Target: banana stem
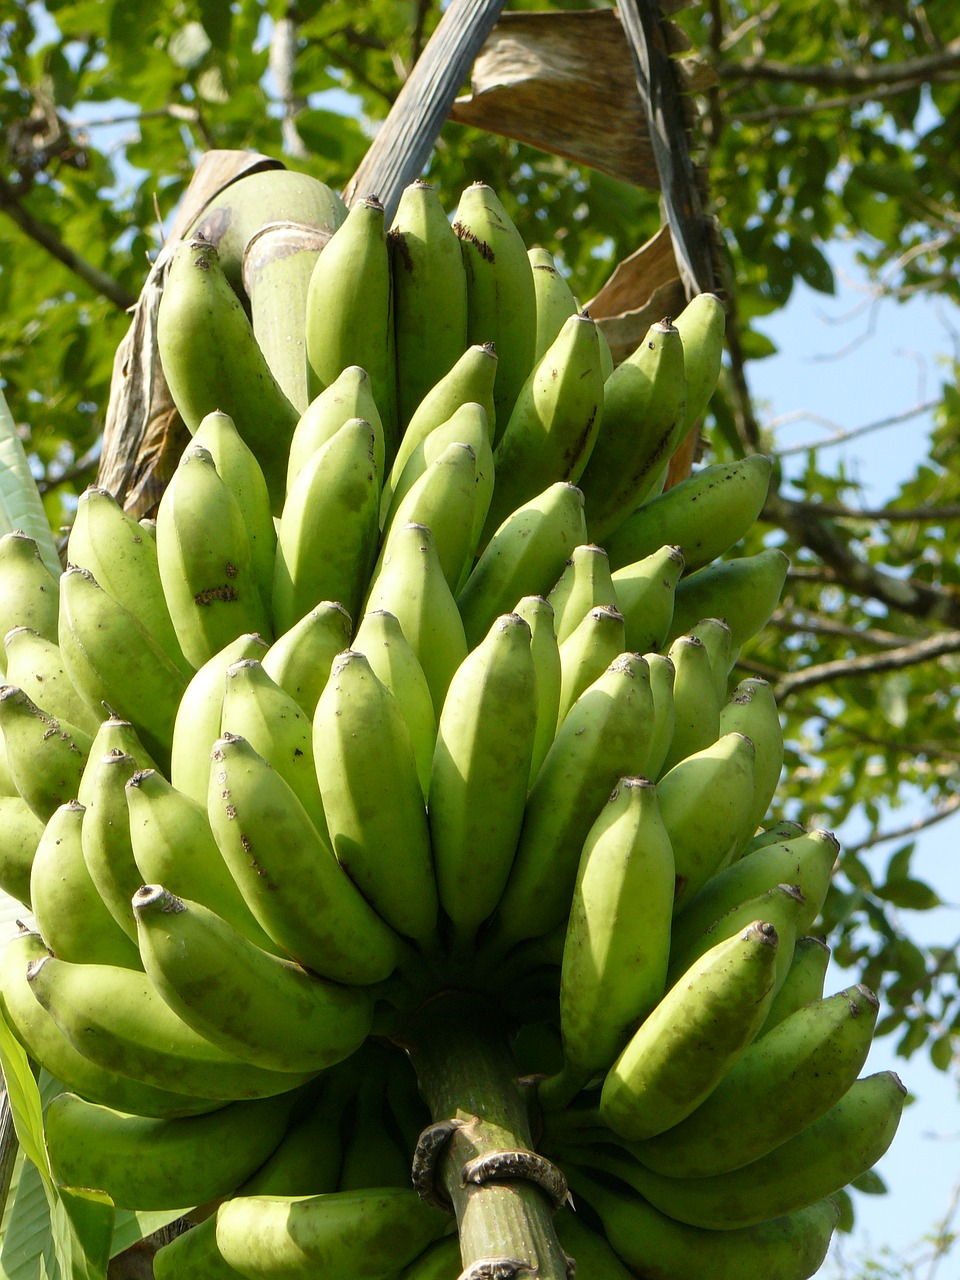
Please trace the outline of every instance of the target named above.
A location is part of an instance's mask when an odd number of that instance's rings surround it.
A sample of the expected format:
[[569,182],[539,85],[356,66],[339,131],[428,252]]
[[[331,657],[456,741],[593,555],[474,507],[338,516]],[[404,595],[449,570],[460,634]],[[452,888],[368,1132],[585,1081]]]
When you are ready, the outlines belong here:
[[546,1192],[523,1174],[474,1183],[463,1175],[498,1153],[533,1152],[527,1100],[507,1043],[503,1016],[474,992],[439,993],[416,1013],[403,1038],[435,1122],[458,1121],[437,1162],[436,1187],[450,1201],[458,1222],[463,1272],[479,1263],[511,1259],[515,1266],[502,1265],[497,1272],[506,1276],[529,1269],[541,1280],[567,1280],[567,1259],[557,1239],[553,1223],[555,1204]]

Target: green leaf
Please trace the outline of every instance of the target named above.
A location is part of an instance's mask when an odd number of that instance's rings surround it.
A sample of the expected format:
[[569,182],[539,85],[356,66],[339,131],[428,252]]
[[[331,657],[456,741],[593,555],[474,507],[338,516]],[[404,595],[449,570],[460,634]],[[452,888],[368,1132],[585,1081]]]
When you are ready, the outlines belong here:
[[232,25],[232,6],[224,0],[199,0],[199,6],[201,23],[213,46],[223,52],[227,51],[230,44]]
[[22,530],[36,542],[42,559],[51,572],[59,576],[61,569],[59,554],[25,451],[6,400],[0,388],[0,535],[15,529]]
[[884,1195],[888,1193],[888,1188],[885,1182],[875,1170],[871,1169],[852,1181],[850,1185],[860,1192],[870,1195]]
[[170,58],[177,66],[190,70],[197,68],[208,54],[212,46],[211,39],[203,24],[197,22],[187,22],[174,33],[168,42],[167,49]]
[[808,286],[819,292],[830,295],[835,294],[835,281],[833,269],[823,253],[813,244],[795,237],[791,242],[796,268],[800,276]]
[[764,359],[777,354],[778,348],[771,338],[752,329],[744,329],[741,333],[741,349],[745,359]]
[[106,1280],[111,1251],[115,1211],[112,1201],[104,1193],[61,1188],[55,1192],[51,1187],[48,1192],[51,1203],[51,1231],[62,1280]]
[[909,196],[916,192],[917,185],[916,174],[909,162],[902,165],[879,163],[866,163],[855,166],[851,176],[868,188],[888,195]]
[[913,910],[929,910],[942,905],[942,901],[935,891],[925,883],[914,879],[906,878],[886,883],[877,890],[878,896],[898,907]]
[[26,1156],[45,1174],[48,1168],[44,1139],[40,1092],[28,1057],[0,1010],[0,1061],[18,1141]]
[[950,1071],[957,1057],[957,1052],[954,1047],[953,1038],[949,1033],[935,1040],[930,1047],[929,1056],[934,1067],[943,1072]]

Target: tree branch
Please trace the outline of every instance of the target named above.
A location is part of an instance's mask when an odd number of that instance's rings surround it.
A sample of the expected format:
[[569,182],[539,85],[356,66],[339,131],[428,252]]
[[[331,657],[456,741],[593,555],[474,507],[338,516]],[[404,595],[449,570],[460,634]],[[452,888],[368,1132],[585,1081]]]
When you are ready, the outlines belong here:
[[846,846],[846,852],[855,856],[866,850],[881,844],[915,835],[941,822],[960,810],[960,795],[954,794],[946,799],[938,810],[923,818],[918,818],[899,828],[883,832],[876,832],[859,843]]
[[758,110],[731,113],[728,117],[729,122],[741,124],[777,124],[784,120],[805,117],[829,110],[848,110],[864,103],[901,95],[921,87],[930,81],[918,80],[907,80],[890,85],[883,85],[866,89],[861,92],[829,98],[819,98],[801,104],[773,104]]
[[798,608],[793,606],[789,612],[779,610],[770,618],[770,625],[782,631],[837,637],[870,644],[883,649],[897,648],[903,644],[904,636],[896,633],[864,628],[860,629],[842,624]]
[[19,200],[16,192],[4,177],[0,175],[0,207],[22,231],[82,280],[86,285],[124,311],[128,310],[136,304],[136,296],[124,289],[117,281],[88,262],[63,242],[49,225],[36,218]]
[[[879,420],[848,430],[835,429],[834,434],[821,441],[809,442],[774,450],[774,455],[779,458],[842,444],[866,434],[892,426],[900,425],[933,410],[941,404],[941,400],[929,400]],[[792,421],[805,421],[818,422],[827,427],[835,428],[836,424],[827,419],[805,412],[793,414],[774,419],[767,427],[779,426]]]
[[843,678],[859,678],[930,661],[950,653],[960,652],[960,630],[951,630],[928,637],[914,643],[880,653],[866,654],[819,664],[785,674],[777,682],[774,692],[778,702],[801,689]]
[[960,65],[960,39],[954,39],[937,52],[899,63],[846,63],[838,65],[804,67],[756,58],[746,58],[738,62],[720,63],[714,68],[721,80],[768,81],[780,83],[804,84],[816,87],[851,87],[888,85],[897,82],[916,80],[927,82],[940,77],[955,74]]
[[822,516],[843,519],[890,522],[917,522],[929,524],[960,519],[960,504],[927,505],[911,508],[897,508],[887,507],[871,509],[858,509],[839,504],[819,502],[811,505]]

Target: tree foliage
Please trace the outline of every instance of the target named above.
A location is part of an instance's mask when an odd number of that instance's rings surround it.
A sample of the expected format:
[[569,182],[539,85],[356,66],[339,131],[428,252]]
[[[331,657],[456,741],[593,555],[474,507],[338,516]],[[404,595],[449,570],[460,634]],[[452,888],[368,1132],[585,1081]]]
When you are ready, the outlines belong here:
[[[114,352],[161,235],[202,151],[213,148],[253,148],[341,188],[354,171],[440,15],[439,0],[302,0],[293,10],[275,0],[158,0],[146,7],[138,0],[15,0],[0,24],[0,378],[31,455],[54,524],[68,524],[74,497],[94,476]],[[960,1026],[956,946],[922,944],[911,934],[915,913],[938,905],[938,890],[915,873],[915,851],[925,825],[960,806],[956,699],[960,668],[960,456],[956,447],[960,410],[954,367],[939,386],[929,451],[882,512],[864,510],[857,484],[841,464],[814,450],[775,487],[753,541],[783,545],[794,562],[777,622],[743,655],[744,667],[773,681],[789,733],[787,775],[779,800],[784,815],[836,828],[855,816],[874,834],[845,852],[827,913],[838,960],[859,968],[888,1001],[883,1025],[906,1055],[925,1045],[941,1070],[956,1063]],[[750,394],[751,366],[776,350],[756,324],[785,306],[799,281],[826,295],[834,290],[830,242],[850,239],[879,290],[898,299],[921,293],[959,300],[960,12],[953,0],[893,5],[881,0],[713,0],[677,14],[697,54],[713,65],[718,83],[702,99],[697,135],[722,242],[731,319],[728,361],[704,434],[707,461],[779,447]],[[444,127],[428,171],[451,205],[466,182],[480,178],[498,188],[528,243],[544,242],[556,253],[579,296],[591,297],[613,267],[660,226],[657,196],[498,137],[451,124]],[[293,22],[293,58],[284,58],[274,38],[281,18]],[[897,819],[909,801],[911,821]]]

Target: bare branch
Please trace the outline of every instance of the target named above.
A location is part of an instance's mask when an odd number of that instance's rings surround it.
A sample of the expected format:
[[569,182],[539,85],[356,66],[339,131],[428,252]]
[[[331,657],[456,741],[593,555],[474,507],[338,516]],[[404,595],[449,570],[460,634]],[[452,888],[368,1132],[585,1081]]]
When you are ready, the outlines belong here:
[[908,422],[914,418],[930,412],[940,405],[941,400],[929,400],[879,420],[846,430],[840,428],[830,420],[814,414],[803,412],[780,417],[767,426],[782,426],[789,422],[802,420],[820,424],[833,430],[833,434],[823,440],[803,443],[774,450],[775,457],[784,457],[817,449],[821,449],[841,444],[869,433]]
[[846,852],[856,856],[866,850],[885,843],[906,838],[924,831],[950,817],[960,809],[960,795],[954,794],[946,799],[936,811],[922,818],[916,819],[896,829],[875,832],[860,842],[846,846]]
[[783,675],[775,686],[774,692],[779,703],[800,689],[842,678],[858,678],[931,661],[950,653],[960,652],[960,630],[952,630],[927,637],[914,643],[880,653],[860,655],[849,659],[840,659],[808,667]]
[[857,93],[826,98],[817,98],[801,104],[773,104],[761,109],[730,114],[727,120],[741,124],[777,124],[785,120],[806,117],[830,110],[848,111],[856,106],[899,95],[922,87],[927,81],[917,79],[904,81],[889,85],[882,85]]
[[114,279],[87,261],[63,242],[51,227],[34,216],[17,198],[17,194],[4,177],[0,176],[0,207],[20,228],[27,235],[60,262],[95,292],[106,298],[121,310],[126,311],[136,304],[136,297],[125,289]]
[[804,84],[824,88],[878,86],[907,81],[931,82],[936,79],[953,77],[960,66],[960,39],[955,39],[936,52],[900,63],[868,62],[845,63],[839,65],[801,66],[749,57],[738,62],[720,63],[715,68],[722,81],[753,81],[764,80],[780,83]]
[[770,625],[782,631],[837,637],[870,644],[883,649],[897,648],[903,644],[904,639],[903,635],[870,628],[860,629],[842,624],[798,608],[794,607],[788,612],[779,610],[770,618]]

